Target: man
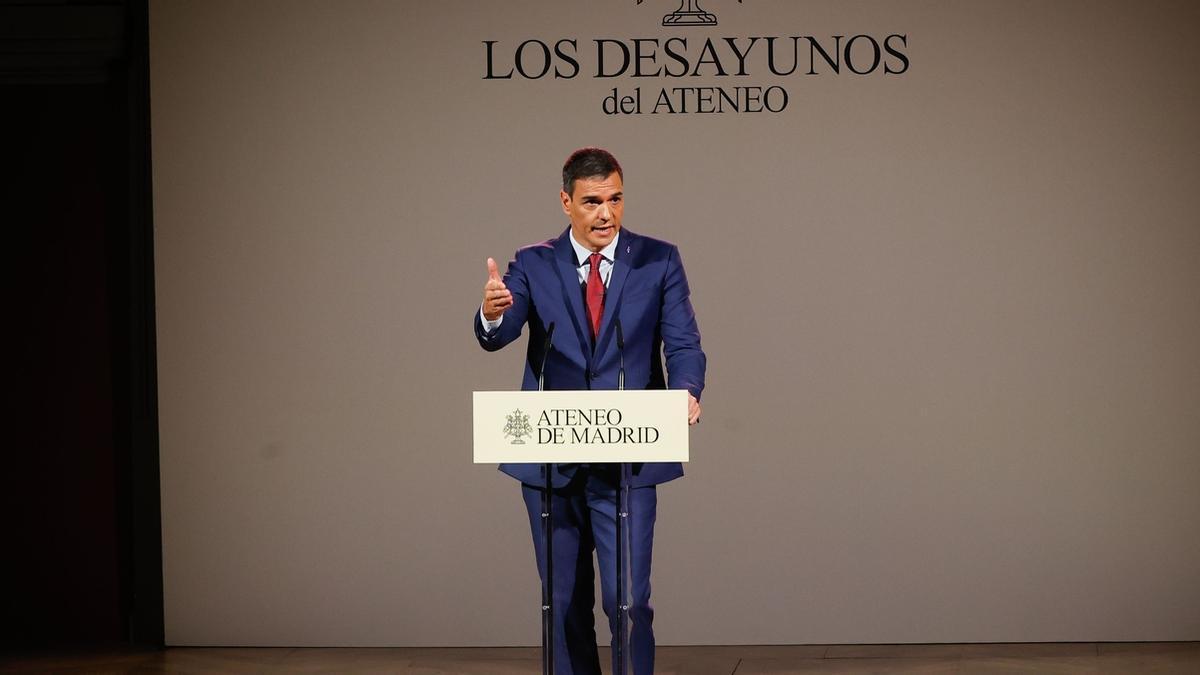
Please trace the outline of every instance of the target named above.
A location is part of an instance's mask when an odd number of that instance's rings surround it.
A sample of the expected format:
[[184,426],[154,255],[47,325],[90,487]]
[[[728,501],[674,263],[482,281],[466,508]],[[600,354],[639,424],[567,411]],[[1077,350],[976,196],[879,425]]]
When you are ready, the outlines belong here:
[[[481,306],[474,319],[475,334],[484,350],[495,351],[516,340],[526,324],[530,330],[522,389],[536,390],[544,357],[546,390],[617,389],[619,354],[613,321],[619,317],[623,330],[626,385],[629,389],[673,388],[689,390],[689,424],[699,422],[706,363],[680,257],[676,246],[623,229],[623,171],[615,158],[604,149],[586,148],[574,152],[564,163],[560,199],[570,225],[559,237],[519,249],[502,280],[491,257]],[[618,479],[614,464],[568,465],[553,465],[553,537],[554,573],[552,594],[555,671],[564,675],[599,675],[600,669],[593,619],[594,597],[593,549],[598,557],[604,608],[613,634],[617,635],[615,505]],[[683,475],[680,463],[634,464],[630,495],[630,649],[635,675],[652,674],[654,661],[653,612],[649,602],[652,543],[656,509],[656,485]],[[503,464],[500,470],[521,481],[540,572],[544,576],[540,515],[541,492],[546,481],[541,464]],[[549,324],[557,325],[549,355],[542,354]],[[660,353],[666,357],[665,375]]]

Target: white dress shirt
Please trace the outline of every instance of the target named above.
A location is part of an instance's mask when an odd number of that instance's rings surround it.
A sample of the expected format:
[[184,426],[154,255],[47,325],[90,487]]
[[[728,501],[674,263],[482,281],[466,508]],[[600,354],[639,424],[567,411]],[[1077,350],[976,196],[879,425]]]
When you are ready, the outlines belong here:
[[[575,253],[578,277],[581,285],[585,284],[590,273],[590,258],[592,251],[581,244],[576,240],[573,231],[568,236]],[[600,264],[600,274],[603,284],[607,289],[615,259],[615,254],[620,236],[619,229],[612,242],[599,252],[602,257]],[[481,303],[480,316],[484,331],[489,334],[501,325],[503,318],[503,314],[493,321],[487,320],[483,313],[483,307]]]

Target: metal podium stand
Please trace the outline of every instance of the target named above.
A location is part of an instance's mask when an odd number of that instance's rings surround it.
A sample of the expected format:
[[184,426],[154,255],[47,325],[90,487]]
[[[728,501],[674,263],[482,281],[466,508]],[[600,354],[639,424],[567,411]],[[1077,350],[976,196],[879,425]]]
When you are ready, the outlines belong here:
[[[542,623],[543,672],[550,675],[554,672],[553,545],[553,465],[557,463],[610,463],[619,465],[616,518],[617,556],[617,674],[628,673],[629,648],[630,490],[632,464],[651,462],[687,462],[688,458],[687,392],[683,390],[624,390],[624,369],[619,372],[618,390],[551,391],[473,392],[473,439],[475,464],[516,463],[540,465],[542,471],[541,508],[543,555],[542,595],[540,604]],[[562,409],[589,410],[601,409],[617,413],[624,427],[649,430],[634,441],[595,445],[572,441],[571,429],[566,429],[561,441],[531,420],[542,420],[542,412]]]

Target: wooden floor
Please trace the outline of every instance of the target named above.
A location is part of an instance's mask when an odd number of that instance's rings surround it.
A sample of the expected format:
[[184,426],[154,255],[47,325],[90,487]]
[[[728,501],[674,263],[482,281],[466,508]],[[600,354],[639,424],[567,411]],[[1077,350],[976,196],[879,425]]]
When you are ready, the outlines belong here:
[[[789,673],[961,673],[965,674],[1016,673],[1056,674],[1101,673],[1132,675],[1143,673],[1200,674],[1200,642],[1174,642],[1166,643],[1087,643],[850,645],[659,647],[656,672],[661,675],[781,675]],[[390,673],[420,675],[537,675],[540,671],[540,651],[535,648],[171,648],[159,651],[125,650],[96,650],[0,656],[0,671],[7,673],[177,673],[185,674],[246,673]]]

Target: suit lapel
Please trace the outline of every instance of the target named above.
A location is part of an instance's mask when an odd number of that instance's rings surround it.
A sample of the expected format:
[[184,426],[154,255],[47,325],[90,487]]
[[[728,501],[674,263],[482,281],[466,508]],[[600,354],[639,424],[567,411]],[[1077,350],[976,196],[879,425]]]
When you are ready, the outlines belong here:
[[575,258],[575,254],[569,239],[570,227],[554,242],[556,265],[562,286],[562,291],[580,343],[581,351],[590,362],[591,343],[590,330],[584,313],[582,296],[578,274],[578,264]]

